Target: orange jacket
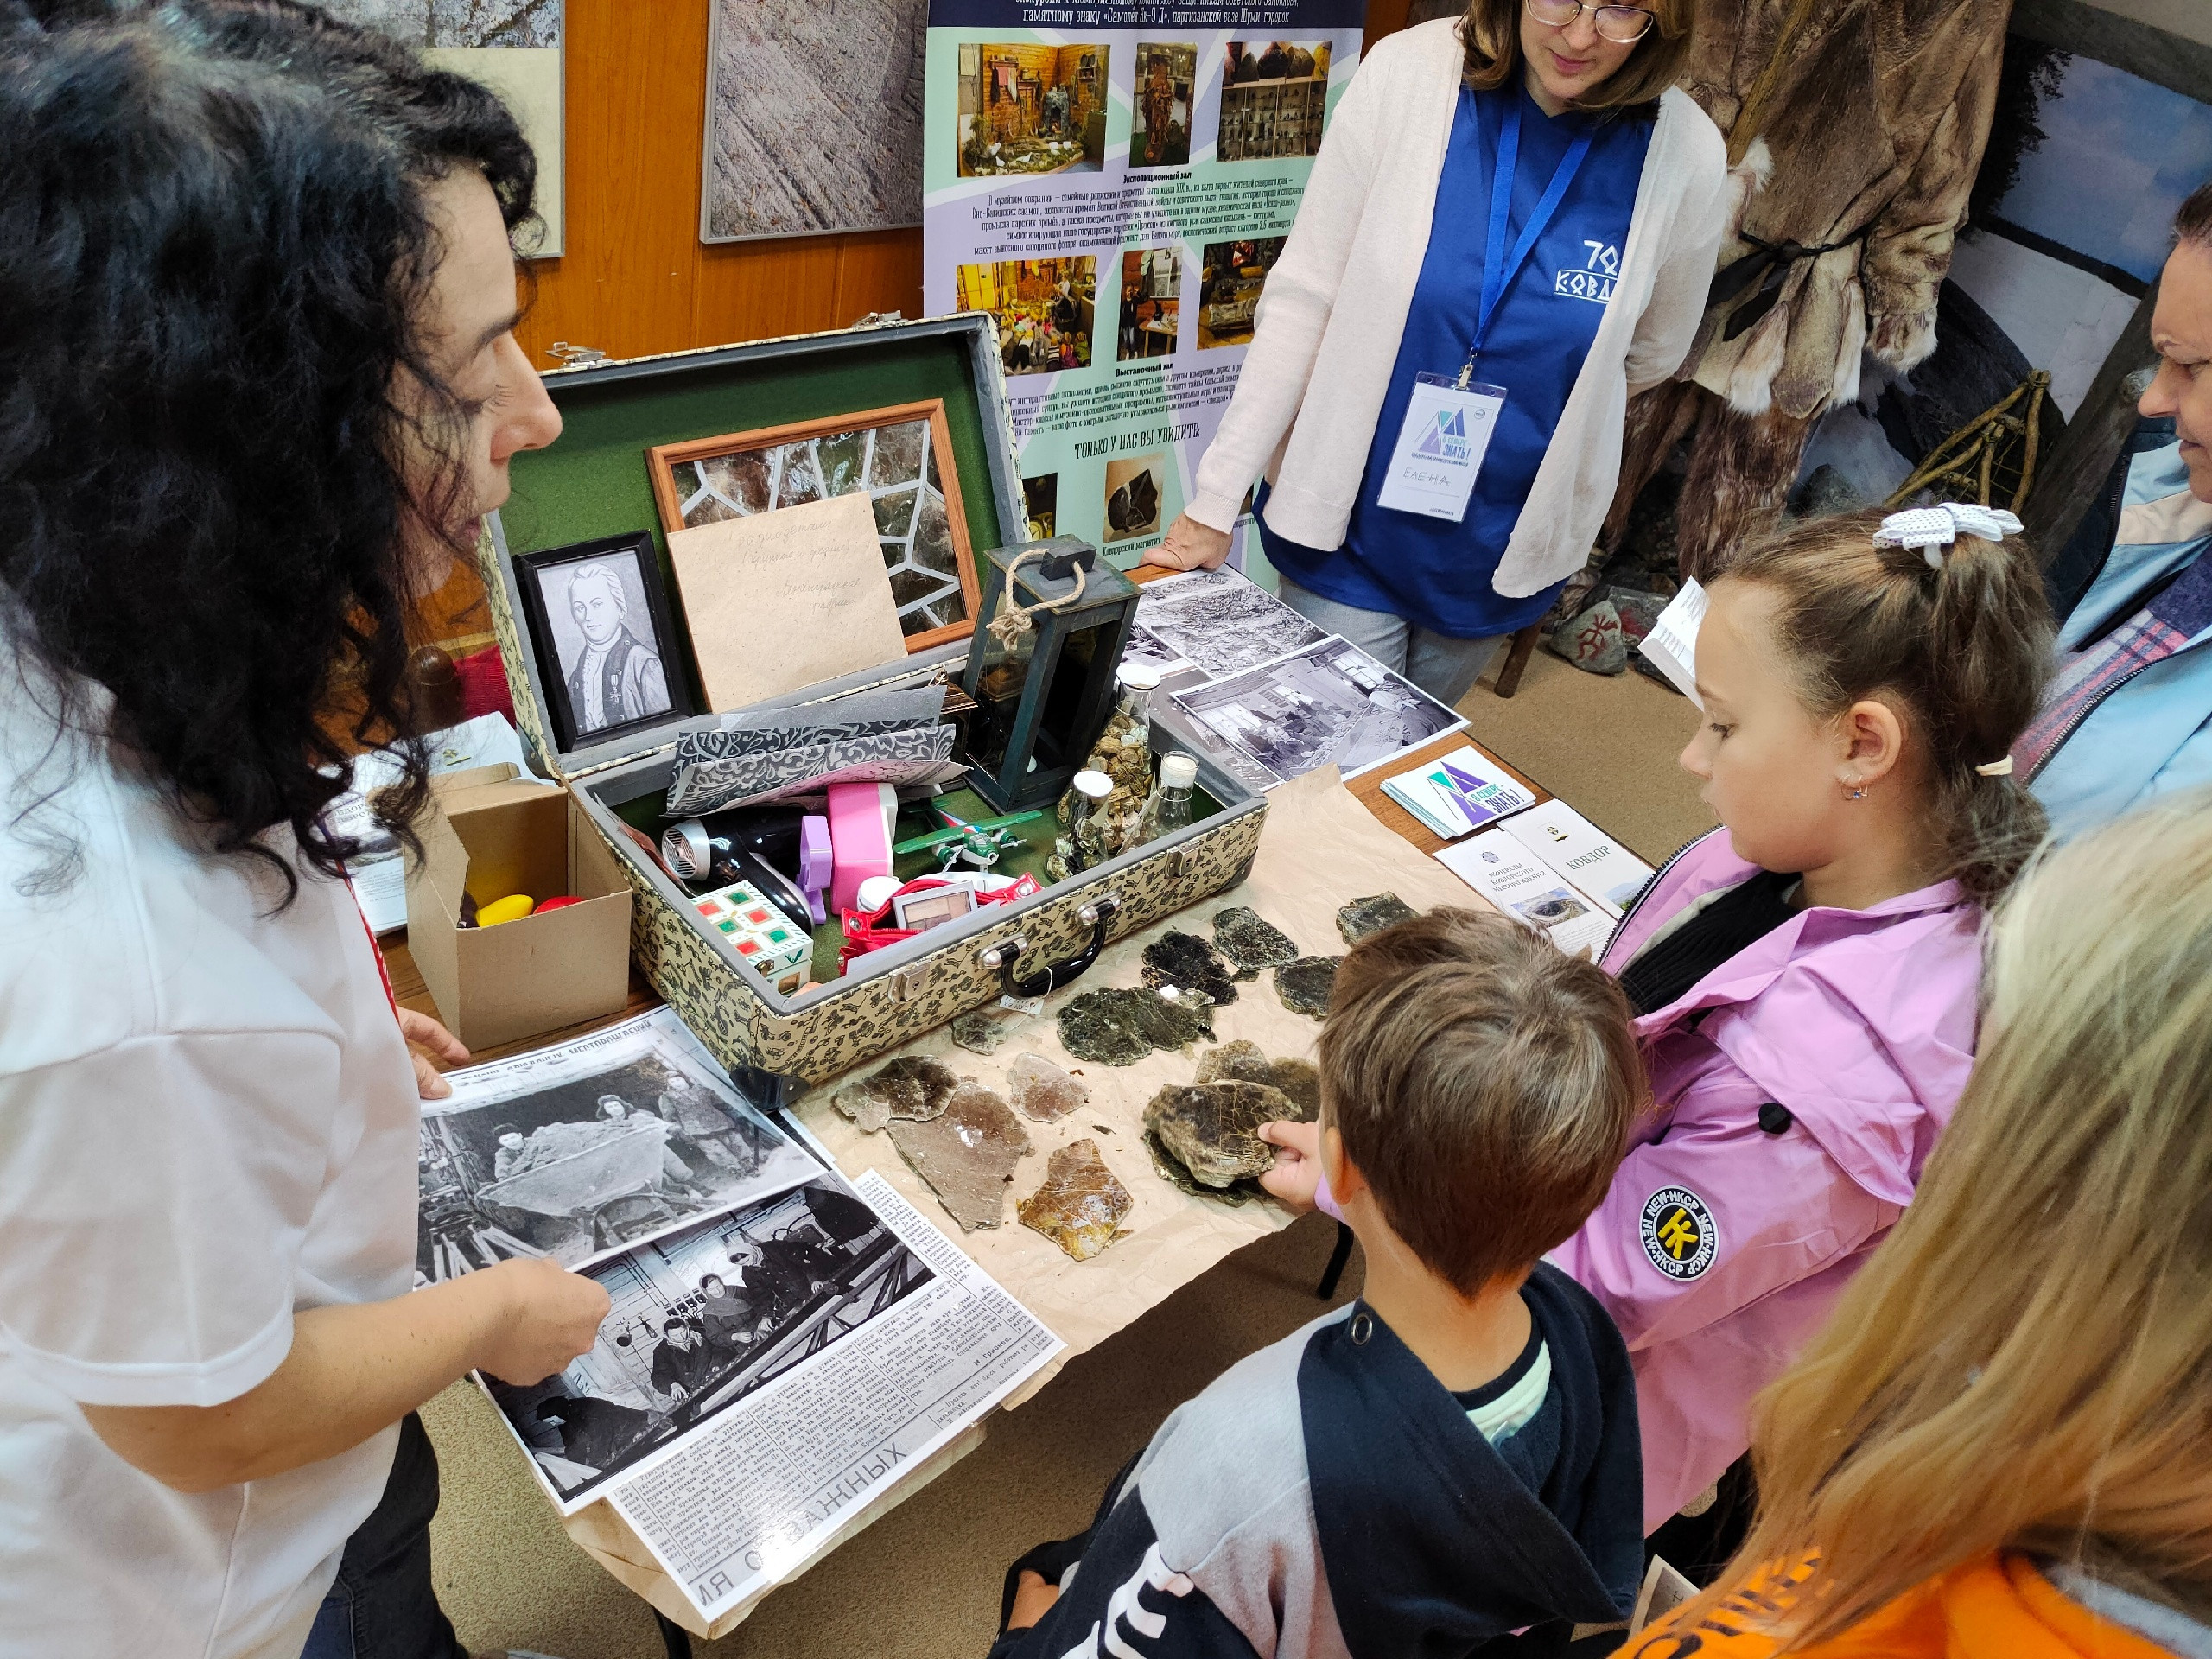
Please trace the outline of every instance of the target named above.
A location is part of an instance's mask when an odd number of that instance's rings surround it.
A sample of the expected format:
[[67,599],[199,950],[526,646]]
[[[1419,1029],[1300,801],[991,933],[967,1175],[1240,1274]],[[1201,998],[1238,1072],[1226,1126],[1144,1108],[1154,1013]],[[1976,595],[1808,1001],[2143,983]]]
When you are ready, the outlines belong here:
[[[2172,1659],[2164,1649],[2075,1603],[2059,1592],[2024,1556],[1988,1554],[1969,1562],[1904,1595],[1841,1635],[1801,1650],[1802,1659]],[[1764,1579],[1731,1594],[1713,1611],[1685,1620],[1679,1613],[1653,1624],[1623,1649],[1623,1659],[1764,1659],[1777,1652],[1778,1637],[1745,1627],[1746,1620],[1789,1605],[1791,1586]]]

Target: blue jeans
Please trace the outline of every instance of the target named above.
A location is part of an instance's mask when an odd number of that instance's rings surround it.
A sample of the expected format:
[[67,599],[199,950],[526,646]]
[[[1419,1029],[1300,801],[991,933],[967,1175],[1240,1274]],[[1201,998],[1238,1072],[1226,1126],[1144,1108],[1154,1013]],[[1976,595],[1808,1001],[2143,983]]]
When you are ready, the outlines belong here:
[[436,1456],[417,1414],[410,1413],[400,1425],[400,1440],[385,1493],[375,1510],[348,1540],[337,1578],[314,1622],[301,1659],[468,1659],[453,1628],[438,1605],[433,1586],[429,1525],[440,1500]]
[[1306,588],[1278,571],[1281,601],[1319,626],[1342,637],[1448,707],[1454,708],[1473,686],[1508,634],[1461,640],[1440,634],[1389,613],[1361,609],[1331,600]]

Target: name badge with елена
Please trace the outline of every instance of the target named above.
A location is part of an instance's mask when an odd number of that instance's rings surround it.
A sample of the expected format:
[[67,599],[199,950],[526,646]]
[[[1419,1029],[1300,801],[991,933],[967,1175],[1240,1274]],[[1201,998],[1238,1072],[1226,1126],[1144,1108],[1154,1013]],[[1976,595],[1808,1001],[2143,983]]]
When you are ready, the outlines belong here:
[[1448,376],[1418,374],[1377,504],[1383,507],[1457,522],[1462,521],[1507,394],[1505,388],[1480,383],[1462,385]]

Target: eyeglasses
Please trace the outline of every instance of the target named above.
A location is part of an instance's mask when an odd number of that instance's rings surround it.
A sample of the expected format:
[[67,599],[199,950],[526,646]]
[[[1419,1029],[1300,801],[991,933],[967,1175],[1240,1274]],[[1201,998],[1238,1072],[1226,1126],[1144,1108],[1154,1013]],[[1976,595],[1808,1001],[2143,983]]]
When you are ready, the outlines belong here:
[[1528,15],[1546,26],[1561,29],[1574,22],[1586,10],[1594,13],[1595,29],[1601,37],[1614,43],[1630,44],[1641,39],[1656,21],[1654,13],[1637,7],[1615,4],[1591,5],[1588,0],[1524,0]]

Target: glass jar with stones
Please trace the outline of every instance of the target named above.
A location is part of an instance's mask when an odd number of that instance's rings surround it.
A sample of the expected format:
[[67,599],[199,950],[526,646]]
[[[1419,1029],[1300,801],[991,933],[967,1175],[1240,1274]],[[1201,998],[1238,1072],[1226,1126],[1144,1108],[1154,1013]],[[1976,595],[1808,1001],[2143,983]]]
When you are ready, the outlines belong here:
[[1104,807],[1113,793],[1112,780],[1105,773],[1087,770],[1077,772],[1063,807],[1066,833],[1056,840],[1055,849],[1046,861],[1046,874],[1056,882],[1100,863],[1112,855],[1104,840]]
[[[1148,664],[1124,662],[1116,672],[1116,708],[1089,756],[1086,768],[1110,778],[1114,789],[1102,807],[1101,840],[1109,856],[1128,849],[1143,839],[1137,830],[1152,779],[1150,699],[1161,679],[1160,671]],[[1064,829],[1071,820],[1073,791],[1059,801],[1058,816]]]

